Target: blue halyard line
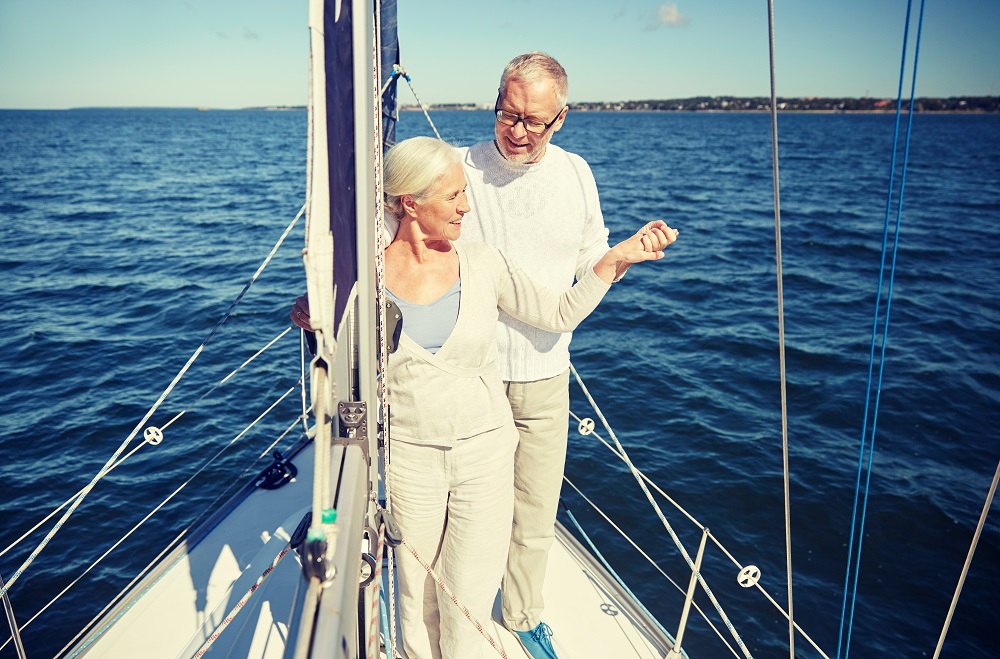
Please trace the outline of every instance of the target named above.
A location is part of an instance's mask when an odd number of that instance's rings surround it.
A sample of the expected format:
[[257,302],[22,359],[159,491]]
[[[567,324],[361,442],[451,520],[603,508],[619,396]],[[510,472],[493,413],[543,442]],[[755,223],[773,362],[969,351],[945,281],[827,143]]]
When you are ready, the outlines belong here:
[[386,606],[385,591],[379,586],[379,599],[381,618],[381,629],[383,638],[383,642],[386,648],[386,655],[389,656],[391,652],[390,649],[390,638]]
[[[863,469],[869,407],[872,396],[871,389],[875,350],[878,333],[878,321],[885,267],[898,143],[903,83],[905,75],[906,54],[912,3],[908,0],[901,60],[891,165],[885,215],[881,263],[872,332],[872,337],[864,416],[856,482],[849,548],[837,652],[838,659],[843,651],[844,659],[848,657],[855,607],[862,545],[874,452],[878,411],[884,372],[885,353],[887,344],[893,285],[898,249],[907,166],[914,111],[915,91],[925,0],[921,0],[914,56],[907,129],[905,139],[891,261],[881,348],[879,358],[879,368],[872,417],[871,441],[868,448],[868,469],[866,473],[860,525],[857,529],[858,500],[861,492],[860,482]],[[846,614],[849,586],[851,591],[849,618]],[[855,534],[858,538],[857,554],[855,560],[854,543]],[[853,581],[851,577],[851,565],[853,561],[854,565]],[[847,635],[844,641],[845,623]]]

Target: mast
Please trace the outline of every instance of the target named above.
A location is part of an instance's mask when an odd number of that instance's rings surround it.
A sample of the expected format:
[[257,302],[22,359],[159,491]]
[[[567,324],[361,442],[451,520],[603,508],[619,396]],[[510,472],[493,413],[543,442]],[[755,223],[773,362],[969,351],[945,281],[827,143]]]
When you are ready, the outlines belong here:
[[384,105],[378,101],[378,57],[374,0],[310,0],[309,20],[311,43],[306,244],[303,256],[317,351],[310,365],[316,456],[312,518],[303,553],[305,588],[286,657],[363,657],[367,625],[359,627],[358,612],[368,609],[359,591],[362,546],[374,512],[369,495],[377,485],[377,361],[375,256],[376,252],[376,150],[383,137],[380,116]]

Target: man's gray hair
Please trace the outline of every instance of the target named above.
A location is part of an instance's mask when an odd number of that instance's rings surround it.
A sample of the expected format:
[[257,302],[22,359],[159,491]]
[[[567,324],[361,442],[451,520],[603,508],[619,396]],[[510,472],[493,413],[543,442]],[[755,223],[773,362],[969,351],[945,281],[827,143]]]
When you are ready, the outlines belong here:
[[389,150],[385,158],[384,169],[385,210],[396,219],[403,218],[404,212],[400,198],[404,195],[412,195],[416,201],[424,201],[435,185],[452,168],[461,161],[455,148],[446,142],[435,138],[421,136],[407,139],[398,143]]
[[552,80],[555,84],[558,103],[560,107],[565,106],[568,95],[568,78],[565,70],[556,59],[545,53],[537,51],[520,55],[514,58],[506,65],[500,80],[500,91],[502,95],[505,90],[509,80],[518,79],[527,82],[533,82],[546,79]]

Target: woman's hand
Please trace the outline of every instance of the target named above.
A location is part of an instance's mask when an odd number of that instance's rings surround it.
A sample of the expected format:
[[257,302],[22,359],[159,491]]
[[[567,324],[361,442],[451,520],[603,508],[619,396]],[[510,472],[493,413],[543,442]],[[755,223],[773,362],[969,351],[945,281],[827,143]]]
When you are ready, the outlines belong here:
[[308,331],[314,331],[310,323],[308,295],[303,295],[296,298],[290,314],[291,321],[297,326]]
[[664,257],[664,248],[676,241],[679,232],[675,229],[670,228],[664,221],[656,220],[645,225],[634,235],[611,248],[594,267],[594,271],[605,283],[611,283],[624,275],[630,265],[644,261],[658,260]]

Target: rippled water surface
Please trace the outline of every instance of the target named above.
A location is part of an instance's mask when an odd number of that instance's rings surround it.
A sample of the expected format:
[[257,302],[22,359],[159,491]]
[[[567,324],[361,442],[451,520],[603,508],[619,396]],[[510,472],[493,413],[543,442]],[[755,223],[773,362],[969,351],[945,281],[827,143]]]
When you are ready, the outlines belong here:
[[[294,393],[201,473],[203,460],[218,453],[298,379],[298,337],[291,333],[217,389],[209,390],[286,327],[290,300],[303,289],[301,221],[235,313],[215,334],[212,330],[302,205],[305,188],[306,114],[292,111],[94,110],[51,112],[0,112],[0,408],[2,549],[8,546],[97,474],[204,340],[212,340],[151,422],[166,428],[162,445],[144,448],[104,479],[11,591],[29,656],[51,656],[145,565],[293,422],[303,403]],[[875,316],[893,144],[892,115],[781,115],[780,120],[781,234],[795,619],[828,654],[836,656],[859,458],[868,463],[872,427],[876,430],[850,654],[857,657],[931,657],[1000,456],[1000,265],[1000,116],[918,115],[913,126],[883,370],[878,369],[885,325],[886,269],[879,315]],[[650,219],[663,218],[682,232],[664,262],[634,268],[574,337],[574,363],[635,464],[715,535],[741,563],[759,565],[771,596],[787,606],[778,307],[769,116],[753,114],[613,114],[572,112],[555,142],[586,157],[593,167],[613,241]],[[573,436],[566,475],[604,510],[683,588],[688,568],[627,469],[591,438]],[[942,656],[978,659],[1000,656],[994,625],[1000,605],[1000,526],[994,513],[987,521]],[[787,657],[788,625],[767,602],[736,586],[735,570],[710,543],[703,573],[754,657]],[[567,487],[566,499],[608,560],[668,630],[676,630],[682,596]],[[445,139],[461,145],[490,137],[493,125],[485,112],[431,113]],[[75,576],[196,471],[191,484],[56,603],[35,617]],[[711,630],[695,619],[683,643],[693,659],[731,656]],[[701,531],[658,497],[671,526],[693,554]],[[0,572],[8,580],[41,537],[38,533],[0,557]],[[429,133],[421,113],[405,113],[398,137]],[[881,398],[866,405],[869,362],[874,353]],[[820,656],[798,636],[797,657]],[[888,240],[891,265],[896,205],[892,201]],[[587,417],[582,396],[574,393],[574,410]]]

